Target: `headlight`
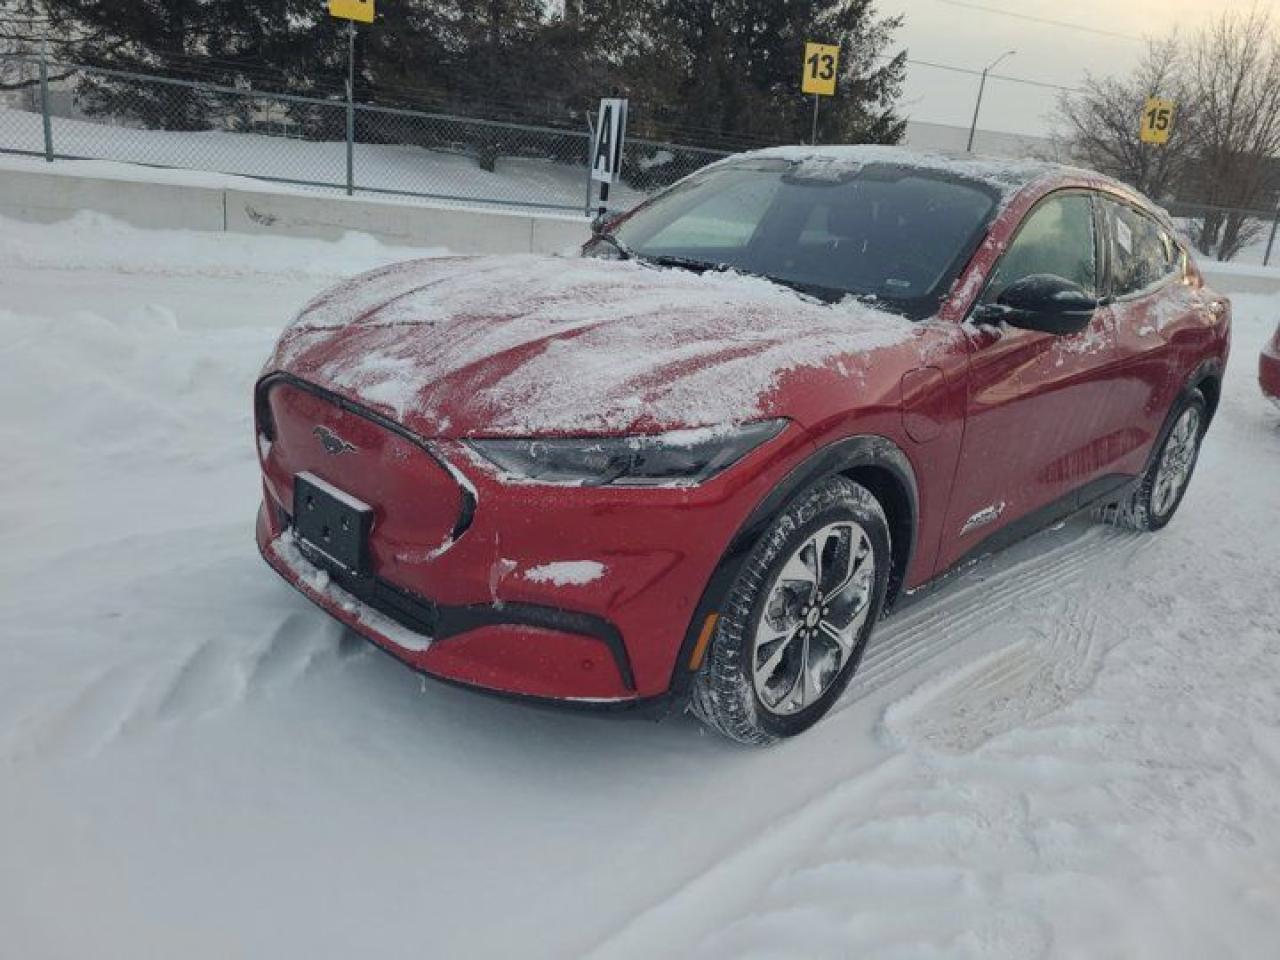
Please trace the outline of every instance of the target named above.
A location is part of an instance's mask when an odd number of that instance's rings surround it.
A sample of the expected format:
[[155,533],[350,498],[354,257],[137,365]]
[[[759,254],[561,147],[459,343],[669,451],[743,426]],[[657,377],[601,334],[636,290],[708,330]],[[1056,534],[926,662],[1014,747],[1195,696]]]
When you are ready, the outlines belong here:
[[710,428],[674,431],[657,435],[611,438],[482,440],[468,441],[471,448],[509,474],[548,483],[591,485],[684,485],[700,483],[732,465],[756,447],[779,434],[788,421],[781,419],[734,426],[726,429]]

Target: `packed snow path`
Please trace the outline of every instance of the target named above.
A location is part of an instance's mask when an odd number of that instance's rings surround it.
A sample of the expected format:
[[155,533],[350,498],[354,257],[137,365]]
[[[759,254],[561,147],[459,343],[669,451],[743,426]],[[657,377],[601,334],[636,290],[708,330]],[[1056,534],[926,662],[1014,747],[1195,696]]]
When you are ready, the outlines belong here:
[[343,244],[138,232],[90,217],[40,228],[0,220],[0,450],[0,957],[773,957],[1175,958],[1274,957],[1280,919],[1280,416],[1256,391],[1256,354],[1280,311],[1280,298],[1238,297],[1234,354],[1224,399],[1181,514],[1164,533],[1147,537],[1073,521],[979,567],[879,628],[859,679],[838,711],[802,739],[763,751],[738,748],[681,719],[662,724],[533,710],[424,681],[339,628],[265,569],[251,539],[258,494],[249,387],[278,330],[302,301],[338,276],[407,254],[353,238]]

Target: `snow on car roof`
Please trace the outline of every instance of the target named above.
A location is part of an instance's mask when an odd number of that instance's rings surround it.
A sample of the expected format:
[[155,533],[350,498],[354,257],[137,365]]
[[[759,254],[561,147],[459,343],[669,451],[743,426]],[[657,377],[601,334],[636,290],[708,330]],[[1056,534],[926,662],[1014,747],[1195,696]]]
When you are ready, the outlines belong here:
[[780,159],[801,164],[803,171],[815,177],[832,176],[869,164],[892,164],[945,173],[981,182],[995,188],[1004,196],[1009,196],[1035,181],[1054,176],[1079,176],[1097,180],[1099,174],[1060,163],[1035,159],[1015,159],[919,150],[895,146],[875,145],[843,145],[811,146],[799,145],[767,148],[731,156],[717,162],[713,167],[728,166],[758,159]]

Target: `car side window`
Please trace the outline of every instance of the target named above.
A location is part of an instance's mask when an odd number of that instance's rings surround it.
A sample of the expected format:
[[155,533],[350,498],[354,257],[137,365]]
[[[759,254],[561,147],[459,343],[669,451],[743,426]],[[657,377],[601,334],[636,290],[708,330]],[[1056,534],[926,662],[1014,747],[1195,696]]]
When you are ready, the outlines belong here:
[[1144,290],[1183,270],[1182,251],[1167,230],[1154,219],[1126,204],[1106,200],[1106,222],[1111,241],[1112,257],[1112,296],[1123,297]]
[[1029,276],[1047,274],[1073,281],[1091,295],[1097,294],[1097,270],[1096,237],[1092,201],[1084,194],[1065,194],[1050,197],[1032,210],[995,269],[983,300],[993,304],[1008,285]]

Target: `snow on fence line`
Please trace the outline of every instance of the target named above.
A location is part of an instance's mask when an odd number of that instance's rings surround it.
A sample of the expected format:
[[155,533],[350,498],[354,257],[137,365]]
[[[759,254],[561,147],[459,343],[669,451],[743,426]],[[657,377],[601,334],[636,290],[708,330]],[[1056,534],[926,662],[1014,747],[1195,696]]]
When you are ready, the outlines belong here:
[[[440,202],[590,213],[588,162],[590,135],[585,117],[556,126],[458,116],[449,114],[223,86],[101,68],[59,64],[56,71],[68,76],[55,88],[38,83],[39,60],[18,58],[16,70],[26,71],[33,86],[23,94],[0,98],[0,152],[41,156],[50,159],[100,159],[248,176],[329,191],[420,198]],[[627,141],[623,183],[615,186],[613,204],[621,208],[724,155],[723,151],[631,138]]]

